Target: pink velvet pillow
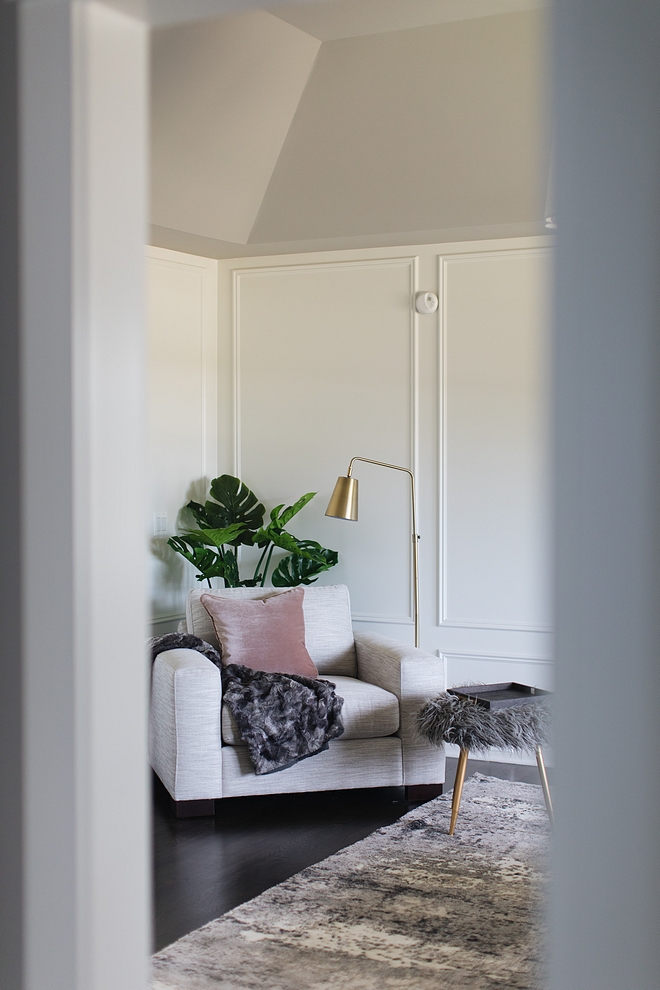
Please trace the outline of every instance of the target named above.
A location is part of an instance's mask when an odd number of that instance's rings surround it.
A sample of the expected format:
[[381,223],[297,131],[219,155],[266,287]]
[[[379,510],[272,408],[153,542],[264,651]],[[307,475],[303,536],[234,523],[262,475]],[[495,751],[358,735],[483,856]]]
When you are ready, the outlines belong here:
[[224,598],[207,594],[200,596],[200,600],[212,620],[221,649],[223,664],[237,663],[256,670],[300,675],[315,678],[318,672],[305,646],[305,626],[303,610],[304,589],[297,588],[260,600]]

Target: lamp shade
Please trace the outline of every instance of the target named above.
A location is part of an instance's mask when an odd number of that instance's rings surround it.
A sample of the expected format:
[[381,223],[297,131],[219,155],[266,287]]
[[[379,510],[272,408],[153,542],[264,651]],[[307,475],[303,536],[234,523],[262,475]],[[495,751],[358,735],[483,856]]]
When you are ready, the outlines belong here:
[[351,477],[340,476],[337,480],[325,514],[329,516],[354,521],[358,520],[358,479]]

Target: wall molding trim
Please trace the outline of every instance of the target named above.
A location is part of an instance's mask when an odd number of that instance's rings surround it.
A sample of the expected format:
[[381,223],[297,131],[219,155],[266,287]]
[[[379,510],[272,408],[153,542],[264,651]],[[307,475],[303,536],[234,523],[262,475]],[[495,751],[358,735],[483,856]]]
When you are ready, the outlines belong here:
[[[245,259],[241,259],[241,267],[231,269],[232,280],[233,422],[233,463],[236,476],[241,478],[243,433],[242,424],[241,388],[241,290],[245,280],[254,276],[273,276],[289,273],[299,274],[305,272],[399,268],[407,269],[409,274],[410,313],[409,332],[409,354],[410,370],[408,383],[410,407],[410,428],[409,445],[410,467],[417,478],[419,469],[419,317],[412,302],[419,283],[419,259],[417,255],[397,255],[389,257],[365,257],[354,259],[278,264],[259,264],[252,267],[245,267]],[[409,611],[407,615],[394,615],[366,613],[355,613],[352,618],[358,622],[405,625],[413,624],[412,561],[412,544],[408,551],[408,605]]]
[[453,620],[443,619],[438,624],[444,628],[461,629],[477,629],[490,631],[521,632],[526,632],[548,634],[554,631],[552,627],[536,625],[511,623],[500,623],[484,621],[463,620],[458,618]]
[[194,255],[184,256],[166,249],[149,246],[147,250],[147,263],[170,270],[198,274],[200,279],[200,315],[199,342],[201,362],[200,386],[202,415],[200,424],[201,444],[201,477],[214,477],[217,470],[218,455],[217,442],[217,261],[210,259],[201,259]]
[[473,651],[437,650],[438,656],[446,661],[453,660],[464,662],[509,663],[520,663],[554,667],[554,659],[547,657],[531,657],[525,654],[503,653],[481,653]]
[[447,455],[448,445],[447,428],[448,374],[447,303],[447,282],[448,268],[451,263],[475,261],[491,258],[518,257],[548,257],[552,252],[551,243],[516,246],[510,244],[475,250],[443,252],[437,255],[439,292],[438,323],[439,344],[438,351],[438,404],[437,413],[439,428],[439,469],[438,490],[440,526],[439,530],[437,623],[439,627],[455,629],[541,633],[545,634],[553,632],[552,626],[483,619],[479,617],[467,618],[452,617],[448,613],[448,587],[449,581],[447,551],[448,542]]
[[387,624],[405,625],[414,626],[414,619],[410,616],[396,616],[365,613],[352,613],[352,620],[356,622],[361,622]]

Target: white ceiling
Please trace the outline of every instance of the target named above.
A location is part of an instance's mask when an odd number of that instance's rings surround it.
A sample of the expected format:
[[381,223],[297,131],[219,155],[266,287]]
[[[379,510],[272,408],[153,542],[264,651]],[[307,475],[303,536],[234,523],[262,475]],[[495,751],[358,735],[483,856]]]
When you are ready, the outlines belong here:
[[543,61],[545,19],[539,9],[502,12],[502,7],[538,7],[536,0],[317,0],[191,23],[158,27],[152,33],[152,243],[210,256],[239,257],[260,244],[269,254],[297,250],[325,250],[371,242],[407,243],[486,236],[516,236],[542,220],[547,166],[544,130]]
[[407,229],[451,228],[531,221],[542,211],[545,190],[540,188],[542,133],[539,67],[542,18],[537,10],[353,37],[322,43],[310,78],[303,92],[247,243],[387,233]]
[[536,9],[546,5],[545,0],[317,0],[311,3],[297,1],[269,7],[270,12],[321,41],[327,41],[394,31],[498,14]]

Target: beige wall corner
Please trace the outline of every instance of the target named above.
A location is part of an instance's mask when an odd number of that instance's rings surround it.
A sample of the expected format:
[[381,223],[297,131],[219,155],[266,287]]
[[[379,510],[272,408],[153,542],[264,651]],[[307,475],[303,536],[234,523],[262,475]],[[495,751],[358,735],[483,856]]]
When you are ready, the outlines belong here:
[[260,10],[238,16],[159,29],[153,32],[152,69],[152,221],[159,225],[217,239],[246,243],[321,43],[290,24]]

